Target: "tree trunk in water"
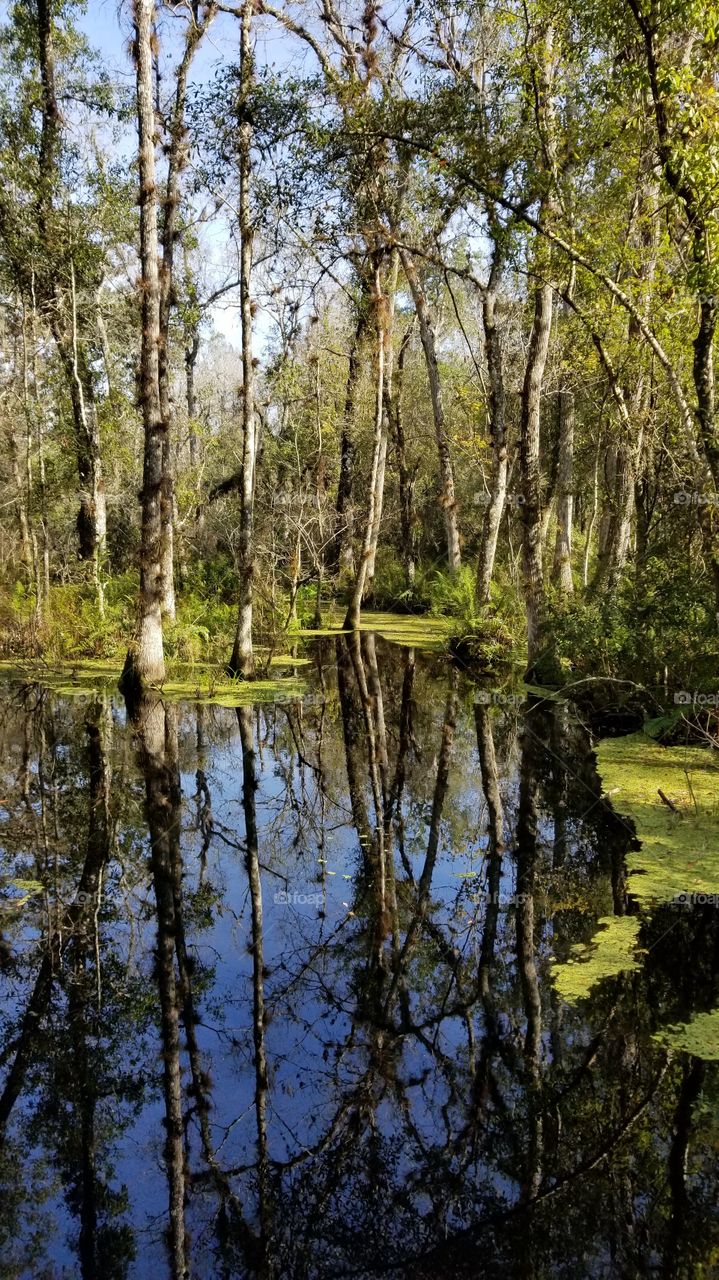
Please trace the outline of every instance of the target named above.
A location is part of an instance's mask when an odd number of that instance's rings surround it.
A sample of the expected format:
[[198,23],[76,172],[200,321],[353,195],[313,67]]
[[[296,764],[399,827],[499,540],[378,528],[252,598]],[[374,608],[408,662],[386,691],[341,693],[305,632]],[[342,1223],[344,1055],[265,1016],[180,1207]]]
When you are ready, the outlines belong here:
[[337,634],[335,644],[338,691],[348,788],[352,818],[364,859],[365,871],[371,873],[371,854],[373,839],[362,776],[364,765],[362,722],[362,709],[356,696],[356,683],[353,677],[352,660],[348,637]]
[[451,573],[456,573],[461,565],[461,556],[452,462],[446,430],[442,392],[437,362],[435,336],[426,301],[414,263],[406,249],[399,249],[404,272],[408,282],[419,322],[421,339],[426,363],[431,396],[436,443],[438,452],[441,487],[440,501],[443,510],[446,534],[448,566]]
[[180,1028],[181,991],[175,966],[175,950],[178,925],[174,870],[180,858],[179,842],[181,797],[175,712],[154,695],[144,693],[135,709],[140,745],[140,761],[145,780],[147,815],[150,837],[151,865],[157,922],[156,970],[160,1010],[160,1026],[162,1046],[165,1142],[164,1158],[168,1187],[169,1230],[168,1243],[173,1277],[183,1280],[188,1274],[187,1246],[184,1213],[186,1186]]
[[540,432],[542,386],[548,352],[552,318],[552,287],[544,283],[535,290],[535,308],[521,400],[520,467],[523,504],[522,509],[522,557],[523,579],[527,618],[528,667],[530,673],[539,655],[539,639],[543,600],[543,578],[541,514]]
[[490,431],[492,446],[492,462],[489,501],[485,509],[476,580],[476,601],[479,606],[490,604],[491,586],[500,526],[506,502],[508,465],[506,433],[506,397],[504,385],[501,342],[496,323],[496,288],[500,266],[498,256],[495,250],[488,288],[483,300],[483,322],[490,392],[489,401]]
[[254,371],[252,353],[252,307],[250,291],[253,245],[253,234],[249,194],[251,170],[252,125],[249,116],[248,98],[254,83],[254,68],[251,42],[252,0],[245,0],[241,20],[240,87],[241,122],[239,132],[240,193],[239,198],[240,254],[240,290],[243,376],[242,403],[243,446],[239,545],[239,589],[237,629],[232,653],[228,667],[230,674],[247,678],[254,674],[252,635],[254,556],[253,519],[256,450],[256,431],[254,397]]
[[573,526],[573,465],[575,418],[575,405],[573,392],[565,391],[560,392],[559,452],[557,484],[557,522],[553,573],[555,582],[562,594],[567,595],[573,593],[573,583],[571,559]]
[[487,804],[488,834],[487,906],[480,953],[479,972],[479,986],[483,1000],[489,996],[491,971],[493,961],[500,906],[499,900],[500,894],[502,859],[504,846],[503,827],[503,814],[496,757],[489,710],[486,705],[475,703],[475,720],[482,787]]
[[359,627],[361,605],[364,594],[368,564],[374,551],[374,542],[379,531],[376,518],[378,504],[378,486],[383,476],[382,461],[386,448],[386,420],[384,412],[384,377],[386,344],[385,339],[387,301],[383,294],[380,273],[377,267],[374,282],[375,291],[374,296],[376,320],[377,364],[373,455],[370,478],[368,509],[360,561],[352,589],[345,622],[346,629],[355,629]]
[[543,1116],[540,1093],[541,1085],[542,1008],[535,950],[535,902],[537,863],[537,780],[539,764],[537,756],[537,730],[526,725],[529,709],[526,709],[520,766],[519,800],[516,833],[517,860],[516,879],[516,951],[526,1023],[524,1042],[524,1080],[527,1105],[527,1134],[526,1161],[520,1194],[521,1201],[530,1201],[536,1196],[541,1183],[543,1143]]
[[[265,1039],[264,959],[263,954],[263,903],[255,793],[258,785],[252,723],[252,710],[249,706],[236,709],[242,749],[243,770],[242,804],[245,821],[246,865],[251,907],[251,940],[253,983],[253,1038],[255,1085],[255,1111],[257,1142],[257,1171],[259,1200],[260,1236],[259,1251],[265,1262],[271,1239],[271,1200],[269,1182],[270,1173],[267,1136],[267,1104],[269,1077]],[[269,1276],[271,1272],[266,1265],[260,1267],[259,1274]]]
[[141,288],[142,292],[142,336],[140,366],[140,391],[144,436],[140,570],[140,617],[135,645],[128,653],[122,680],[124,691],[130,692],[150,683],[161,683],[165,677],[162,624],[162,529],[161,506],[165,431],[161,413],[159,385],[160,299],[158,260],[158,231],[155,170],[155,120],[153,90],[152,40],[155,15],[155,0],[135,0],[134,17],[139,151]]

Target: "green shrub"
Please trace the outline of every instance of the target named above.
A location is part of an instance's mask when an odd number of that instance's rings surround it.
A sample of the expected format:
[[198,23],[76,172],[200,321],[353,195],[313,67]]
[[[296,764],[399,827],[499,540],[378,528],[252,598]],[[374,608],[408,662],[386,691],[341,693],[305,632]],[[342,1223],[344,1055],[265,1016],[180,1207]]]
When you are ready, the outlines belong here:
[[710,588],[706,582],[702,584],[695,579],[689,566],[663,559],[646,561],[640,573],[626,580],[617,590],[564,599],[549,596],[544,628],[547,641],[545,665],[554,682],[580,677],[601,676],[631,679],[650,685],[663,685],[665,678],[678,687],[699,687],[716,675],[717,646]]

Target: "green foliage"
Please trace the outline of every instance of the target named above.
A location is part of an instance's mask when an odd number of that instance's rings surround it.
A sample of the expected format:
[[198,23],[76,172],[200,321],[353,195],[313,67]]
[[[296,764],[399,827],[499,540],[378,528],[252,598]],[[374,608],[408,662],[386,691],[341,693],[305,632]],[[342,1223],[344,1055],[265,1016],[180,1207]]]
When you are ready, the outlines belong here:
[[686,565],[657,558],[647,561],[641,574],[626,581],[614,591],[567,598],[549,595],[545,619],[546,648],[543,662],[545,678],[555,683],[584,676],[629,677],[650,684],[663,684],[667,671],[675,685],[700,684],[715,672],[717,652],[714,621],[709,596]]
[[109,580],[105,586],[104,612],[100,611],[94,587],[83,583],[52,584],[47,608],[42,619],[37,618],[34,596],[19,584],[15,584],[0,610],[0,652],[7,655],[33,656],[40,651],[48,663],[78,657],[111,658],[125,645],[133,625],[138,576],[132,572]]
[[226,661],[232,642],[236,613],[236,609],[218,595],[204,595],[194,592],[184,592],[176,598],[176,621],[164,624],[163,631],[166,658],[192,664]]
[[456,619],[468,630],[472,629],[477,619],[477,611],[475,603],[475,576],[471,568],[465,564],[453,575],[437,570],[427,582],[429,610],[432,614],[439,616],[449,616]]

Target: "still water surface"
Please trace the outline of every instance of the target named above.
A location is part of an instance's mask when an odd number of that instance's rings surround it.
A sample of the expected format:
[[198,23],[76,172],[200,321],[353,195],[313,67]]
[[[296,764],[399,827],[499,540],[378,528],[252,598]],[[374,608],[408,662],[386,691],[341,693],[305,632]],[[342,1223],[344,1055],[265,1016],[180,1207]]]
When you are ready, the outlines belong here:
[[444,660],[367,635],[315,641],[307,698],[236,709],[150,699],[130,725],[120,695],[77,697],[7,681],[0,691],[2,758],[0,836],[0,1277],[202,1278],[457,1277],[707,1277],[719,1274],[717,1064],[665,1048],[656,1031],[717,1004],[719,911],[666,906],[642,923],[640,968],[597,983],[585,998],[566,1003],[553,981],[555,965],[594,935],[599,918],[633,913],[624,863],[632,833],[601,796],[591,742],[563,705],[519,694],[483,695]]

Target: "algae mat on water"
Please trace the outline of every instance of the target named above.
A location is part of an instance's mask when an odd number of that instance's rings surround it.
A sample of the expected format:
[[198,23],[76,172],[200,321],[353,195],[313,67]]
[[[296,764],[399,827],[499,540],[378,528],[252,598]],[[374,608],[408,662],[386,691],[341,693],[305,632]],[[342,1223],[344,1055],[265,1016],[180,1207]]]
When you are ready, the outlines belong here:
[[[715,752],[703,748],[662,747],[641,733],[601,742],[596,753],[604,790],[616,812],[632,821],[642,848],[628,854],[629,892],[643,904],[667,902],[682,894],[719,894],[719,762]],[[675,808],[676,812],[659,796],[660,790]]]
[[571,956],[566,962],[556,965],[553,972],[554,986],[568,1003],[583,997],[601,980],[640,967],[636,952],[640,921],[638,916],[609,916],[598,919],[599,931],[588,944],[573,946]]
[[[231,708],[250,704],[278,702],[302,698],[307,691],[307,684],[297,676],[285,677],[277,676],[245,682],[229,680],[224,674],[201,668],[190,670],[186,675],[179,666],[159,690],[166,701],[186,701]],[[9,679],[41,685],[64,697],[93,698],[100,693],[116,693],[122,666],[102,661],[80,660],[73,663],[60,664],[56,667],[47,667],[37,664],[1,663],[0,668]],[[292,659],[292,666],[307,665],[308,659]],[[272,665],[285,666],[284,657]]]
[[[627,854],[628,889],[640,908],[640,915],[602,918],[594,938],[586,946],[574,948],[569,961],[554,965],[553,980],[558,991],[570,1002],[585,997],[600,980],[639,968],[638,940],[642,917],[659,905],[694,895],[719,895],[719,763],[714,752],[702,748],[662,747],[642,732],[626,737],[602,741],[597,748],[597,764],[605,796],[642,845]],[[719,1014],[702,1014],[694,1021],[659,1033],[665,1042],[681,1048],[701,1040],[707,1050],[716,1038]]]
[[[388,641],[405,647],[428,651],[444,651],[453,632],[456,628],[456,622],[449,618],[414,614],[397,614],[389,612],[362,612],[360,619],[359,630],[376,634]],[[301,639],[352,634],[344,626],[339,614],[330,614],[326,628],[315,629],[303,627],[295,633]]]
[[406,615],[387,613],[363,613],[361,617],[360,630],[374,632],[387,640],[405,647],[439,651],[446,649],[449,638],[457,626],[448,618],[438,618],[421,615]]

